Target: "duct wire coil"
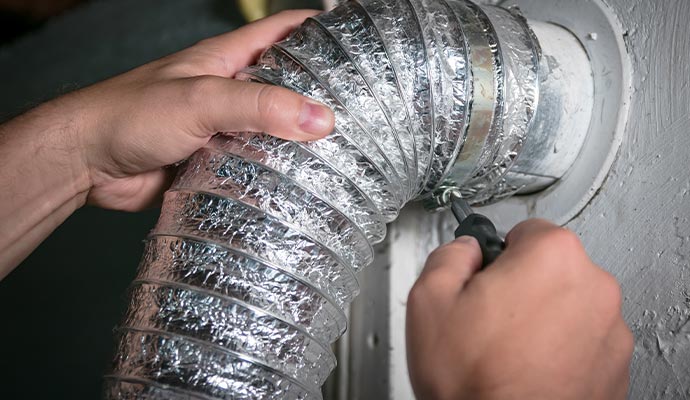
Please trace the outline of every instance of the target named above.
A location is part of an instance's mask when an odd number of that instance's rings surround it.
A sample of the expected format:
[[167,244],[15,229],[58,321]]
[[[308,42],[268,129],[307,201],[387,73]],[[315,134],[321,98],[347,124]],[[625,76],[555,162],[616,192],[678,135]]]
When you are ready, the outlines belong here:
[[[149,236],[136,280],[132,284],[128,311],[116,333],[118,346],[112,373],[106,377],[106,399],[321,399],[320,387],[337,364],[331,345],[347,328],[345,309],[359,292],[357,273],[373,261],[373,244],[384,240],[387,225],[407,202],[434,191],[454,176],[453,165],[472,165],[454,185],[475,202],[486,201],[512,191],[500,179],[518,153],[536,102],[535,84],[537,63],[531,31],[516,12],[493,7],[480,8],[467,1],[439,0],[364,0],[345,2],[331,12],[310,18],[284,41],[265,51],[257,65],[246,69],[237,78],[287,87],[329,105],[336,114],[336,129],[325,139],[307,143],[288,142],[259,133],[220,134],[185,163],[170,190],[166,193],[160,219]],[[502,51],[503,42],[510,44],[510,51]]]

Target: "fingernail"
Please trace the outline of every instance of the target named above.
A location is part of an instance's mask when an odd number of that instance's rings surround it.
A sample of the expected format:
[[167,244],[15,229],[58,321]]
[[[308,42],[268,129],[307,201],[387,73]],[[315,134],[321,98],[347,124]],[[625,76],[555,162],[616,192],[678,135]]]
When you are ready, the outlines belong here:
[[314,137],[322,137],[330,133],[330,131],[333,121],[333,114],[329,108],[320,103],[312,101],[307,101],[304,104],[300,113],[298,121],[299,126],[302,131]]
[[465,244],[470,244],[474,242],[476,242],[476,238],[475,238],[471,236],[462,236],[455,239],[455,242]]

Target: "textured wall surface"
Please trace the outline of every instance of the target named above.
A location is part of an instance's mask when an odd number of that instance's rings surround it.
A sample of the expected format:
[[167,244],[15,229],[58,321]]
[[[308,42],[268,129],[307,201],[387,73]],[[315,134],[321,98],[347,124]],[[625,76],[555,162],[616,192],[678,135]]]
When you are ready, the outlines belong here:
[[608,0],[628,34],[626,39],[633,67],[633,93],[630,116],[620,153],[603,188],[588,208],[570,225],[581,237],[594,260],[613,273],[622,283],[624,295],[624,315],[636,335],[636,347],[632,370],[631,399],[690,398],[690,163],[690,107],[687,100],[690,96],[690,32],[687,27],[690,16],[690,2],[683,0],[649,1]]

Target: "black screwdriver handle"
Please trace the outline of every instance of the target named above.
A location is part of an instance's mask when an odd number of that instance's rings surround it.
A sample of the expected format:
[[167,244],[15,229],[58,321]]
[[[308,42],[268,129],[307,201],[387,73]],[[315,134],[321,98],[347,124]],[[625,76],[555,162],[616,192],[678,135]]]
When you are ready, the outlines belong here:
[[480,244],[483,260],[482,269],[494,262],[501,254],[505,248],[505,243],[498,234],[494,224],[486,217],[480,214],[471,214],[462,221],[455,232],[455,237],[468,236],[474,237]]

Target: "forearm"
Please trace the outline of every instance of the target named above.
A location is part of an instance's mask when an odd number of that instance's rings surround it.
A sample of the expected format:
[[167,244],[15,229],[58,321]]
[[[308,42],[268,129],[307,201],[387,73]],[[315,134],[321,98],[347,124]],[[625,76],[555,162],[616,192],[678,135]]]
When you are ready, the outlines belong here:
[[84,161],[83,152],[77,139],[80,123],[77,110],[70,107],[65,100],[60,99],[45,104],[0,126],[0,280],[4,277],[25,258],[57,227],[77,209],[85,203],[90,185],[88,170]]

